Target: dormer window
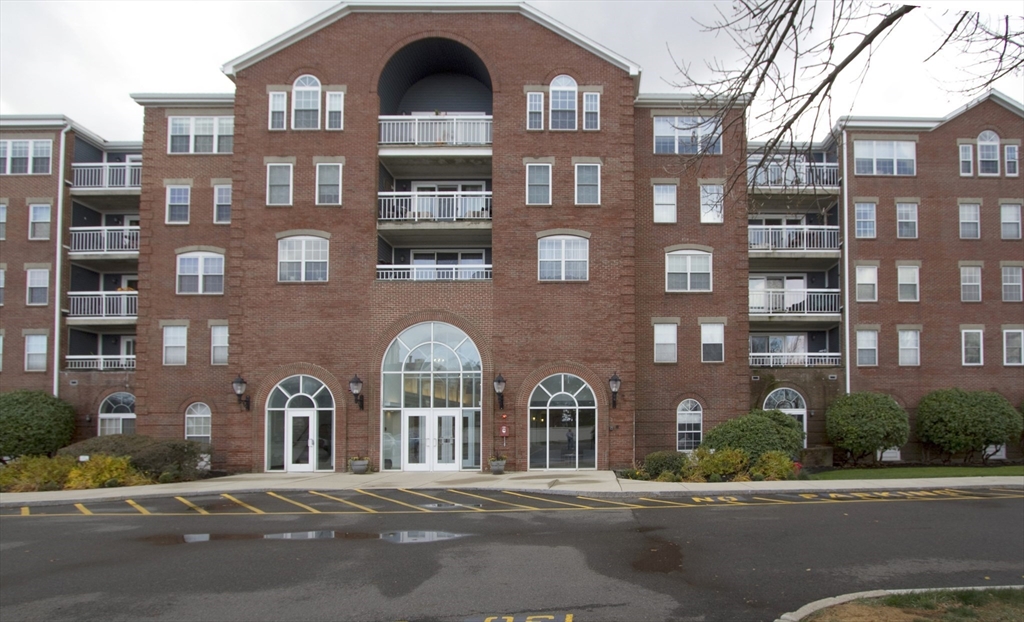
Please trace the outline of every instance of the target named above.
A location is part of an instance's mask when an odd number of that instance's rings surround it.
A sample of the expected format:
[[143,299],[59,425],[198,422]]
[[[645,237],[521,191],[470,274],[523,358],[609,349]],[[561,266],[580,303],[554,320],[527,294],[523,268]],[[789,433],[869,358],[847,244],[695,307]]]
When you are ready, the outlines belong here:
[[320,111],[320,96],[321,86],[320,82],[316,77],[309,75],[302,75],[294,82],[293,90],[292,129],[319,129]]

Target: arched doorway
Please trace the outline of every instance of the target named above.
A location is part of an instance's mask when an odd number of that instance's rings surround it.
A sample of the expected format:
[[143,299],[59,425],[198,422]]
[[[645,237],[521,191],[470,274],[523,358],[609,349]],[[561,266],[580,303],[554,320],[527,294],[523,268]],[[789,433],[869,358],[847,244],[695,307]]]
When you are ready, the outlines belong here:
[[539,383],[532,393],[529,402],[529,469],[596,469],[597,417],[595,393],[584,380],[572,374],[557,374],[548,377]]
[[279,382],[270,393],[266,409],[266,471],[303,472],[334,470],[334,426],[335,402],[332,394],[325,384],[315,377],[306,375],[294,375]]
[[382,363],[381,470],[440,471],[481,468],[481,399],[482,365],[478,348],[463,330],[449,324],[438,322],[425,322],[409,327],[396,337],[387,350]]
[[787,388],[781,388],[775,390],[769,394],[764,403],[764,410],[778,410],[795,418],[799,423],[804,433],[804,445],[806,448],[807,420],[807,412],[805,400],[797,391]]

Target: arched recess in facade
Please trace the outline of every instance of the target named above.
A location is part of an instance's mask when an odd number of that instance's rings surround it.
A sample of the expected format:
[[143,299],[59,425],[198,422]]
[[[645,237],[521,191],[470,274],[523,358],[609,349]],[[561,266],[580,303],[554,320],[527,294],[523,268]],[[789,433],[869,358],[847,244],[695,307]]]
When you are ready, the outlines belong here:
[[266,450],[265,467],[267,471],[288,472],[334,471],[337,449],[335,439],[335,398],[325,382],[309,374],[296,374],[279,381],[270,392],[266,401],[265,436]]
[[807,430],[807,411],[806,402],[802,394],[794,389],[790,388],[778,388],[771,392],[766,398],[763,406],[764,410],[778,410],[793,417],[799,422],[804,433],[804,445],[806,448],[807,442],[806,438]]
[[484,62],[477,53],[465,44],[444,36],[430,36],[409,42],[392,55],[378,77],[377,92],[380,102],[380,115],[404,115],[440,111],[492,115],[492,79]]
[[568,373],[558,373],[549,376],[536,385],[531,394],[529,402],[529,435],[528,445],[530,470],[566,469],[597,469],[598,427],[596,395],[588,383],[578,376]]

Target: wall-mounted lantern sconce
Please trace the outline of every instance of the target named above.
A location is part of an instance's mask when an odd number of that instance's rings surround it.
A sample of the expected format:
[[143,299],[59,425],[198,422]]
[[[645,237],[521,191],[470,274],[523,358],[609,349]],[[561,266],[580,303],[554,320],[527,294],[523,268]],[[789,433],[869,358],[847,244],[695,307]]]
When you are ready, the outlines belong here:
[[496,377],[493,383],[494,389],[498,399],[499,409],[504,409],[504,391],[507,383],[500,373]]
[[238,404],[244,406],[247,411],[250,410],[251,405],[251,401],[249,396],[245,394],[247,387],[246,381],[239,375],[232,383],[232,388],[238,400]]
[[613,376],[609,380],[609,386],[611,391],[612,397],[612,408],[617,408],[617,396],[620,390],[621,386],[621,379],[617,376],[617,372],[613,372]]
[[361,393],[363,386],[363,381],[356,374],[349,383],[350,392],[353,394],[355,403],[358,404],[360,410],[364,410],[364,397]]

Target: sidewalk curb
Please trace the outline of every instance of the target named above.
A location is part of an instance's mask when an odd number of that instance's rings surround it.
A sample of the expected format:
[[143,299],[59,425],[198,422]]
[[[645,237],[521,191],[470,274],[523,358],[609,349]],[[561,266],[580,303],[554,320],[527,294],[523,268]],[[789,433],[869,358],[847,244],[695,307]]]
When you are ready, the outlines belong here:
[[974,591],[1004,589],[1024,589],[1024,585],[989,586],[984,586],[904,589],[883,589],[852,593],[837,596],[818,600],[803,606],[795,612],[788,612],[777,618],[775,622],[800,622],[812,614],[824,609],[859,599],[883,597],[889,595],[900,594],[923,593],[941,591]]

